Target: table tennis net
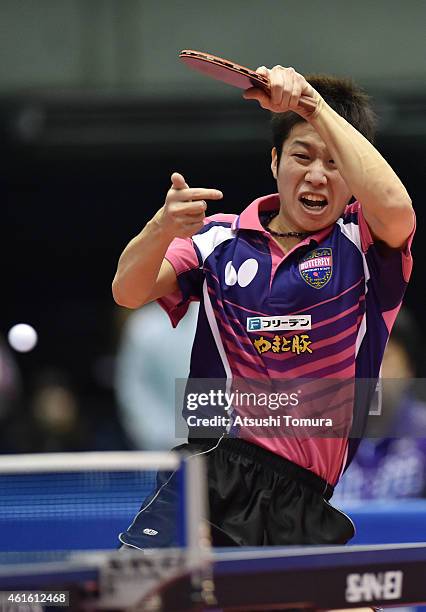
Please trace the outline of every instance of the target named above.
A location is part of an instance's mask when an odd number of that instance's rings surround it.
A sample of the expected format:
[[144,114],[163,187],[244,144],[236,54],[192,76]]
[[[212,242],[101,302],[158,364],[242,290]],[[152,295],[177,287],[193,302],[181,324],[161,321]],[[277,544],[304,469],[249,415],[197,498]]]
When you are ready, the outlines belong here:
[[[118,453],[95,453],[0,456],[0,551],[71,549],[75,550],[115,548],[119,545],[118,534],[126,529],[140,508],[143,501],[155,491],[158,477],[167,477],[179,468],[179,458],[171,453],[122,452]],[[176,528],[178,531],[180,517],[176,516]],[[176,513],[181,510],[177,506]]]

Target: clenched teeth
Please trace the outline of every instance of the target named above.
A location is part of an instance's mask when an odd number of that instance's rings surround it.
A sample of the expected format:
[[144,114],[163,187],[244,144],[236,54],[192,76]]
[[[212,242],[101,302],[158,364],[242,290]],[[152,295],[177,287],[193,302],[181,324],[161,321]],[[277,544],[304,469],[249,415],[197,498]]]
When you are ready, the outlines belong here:
[[317,202],[327,202],[326,198],[323,197],[323,196],[312,194],[303,194],[305,195],[301,196],[301,199],[309,201]]
[[312,209],[320,209],[326,206],[328,202],[327,201],[327,200],[320,196],[307,195],[305,196],[301,196],[300,199],[301,203],[306,206]]

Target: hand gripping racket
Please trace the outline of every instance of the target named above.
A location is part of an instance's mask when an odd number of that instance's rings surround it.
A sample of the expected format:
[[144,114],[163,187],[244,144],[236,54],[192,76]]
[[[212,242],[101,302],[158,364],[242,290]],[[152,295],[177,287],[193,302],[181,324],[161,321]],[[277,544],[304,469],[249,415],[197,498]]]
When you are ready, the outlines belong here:
[[[230,60],[218,57],[211,54],[193,50],[182,50],[179,55],[180,59],[189,67],[202,73],[214,79],[221,81],[238,88],[246,90],[252,87],[260,88],[269,95],[270,92],[269,79],[248,68],[242,66]],[[302,96],[299,101],[300,106],[309,111],[315,110],[316,106],[315,102],[310,98]]]

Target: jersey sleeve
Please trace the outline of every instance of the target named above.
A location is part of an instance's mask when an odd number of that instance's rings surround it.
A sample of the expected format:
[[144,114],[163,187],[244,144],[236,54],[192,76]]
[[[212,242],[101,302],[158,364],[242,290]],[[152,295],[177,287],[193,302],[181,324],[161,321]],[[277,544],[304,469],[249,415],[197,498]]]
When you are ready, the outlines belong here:
[[176,327],[179,322],[185,315],[188,309],[190,302],[199,301],[202,289],[203,278],[202,261],[196,245],[191,238],[175,238],[167,250],[165,258],[173,267],[176,275],[179,288],[175,292],[162,297],[157,300],[160,305],[168,314],[173,327]]
[[358,227],[360,244],[368,269],[369,277],[368,284],[369,288],[374,294],[385,322],[390,331],[399,309],[412,271],[413,263],[411,251],[411,247],[415,231],[415,225],[409,237],[401,248],[392,248],[382,241],[374,240],[369,227],[363,214],[362,205],[358,202],[354,202],[345,213],[352,215]]
[[221,240],[216,231],[218,226],[230,227],[236,218],[235,214],[219,213],[205,218],[203,226],[192,238],[176,238],[170,245],[166,253],[165,257],[173,267],[176,273],[179,288],[175,293],[164,296],[157,301],[168,314],[174,328],[186,313],[191,301],[200,301],[202,298],[203,284],[205,276],[204,263],[207,256]]
[[171,264],[175,271],[179,287],[178,290],[157,300],[160,305],[168,314],[173,327],[176,327],[187,311],[191,301],[199,301],[202,289],[202,284],[204,275],[202,268],[202,260],[197,247],[191,238],[175,238],[170,245],[166,253],[165,258]]

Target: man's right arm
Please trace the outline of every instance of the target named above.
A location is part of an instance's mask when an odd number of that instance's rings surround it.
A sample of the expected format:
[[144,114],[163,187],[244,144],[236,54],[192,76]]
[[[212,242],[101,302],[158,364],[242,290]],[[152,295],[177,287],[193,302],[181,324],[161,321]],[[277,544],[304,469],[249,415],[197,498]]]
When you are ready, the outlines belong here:
[[215,189],[189,188],[183,176],[177,173],[172,173],[172,185],[166,196],[165,204],[147,224],[141,232],[129,242],[120,257],[112,288],[114,298],[117,304],[130,308],[137,308],[146,303],[174,292],[178,289],[177,277],[174,268],[164,257],[171,242],[177,237],[184,238],[190,237],[202,229],[205,216],[206,204],[204,200],[219,199],[223,197],[221,192]]

